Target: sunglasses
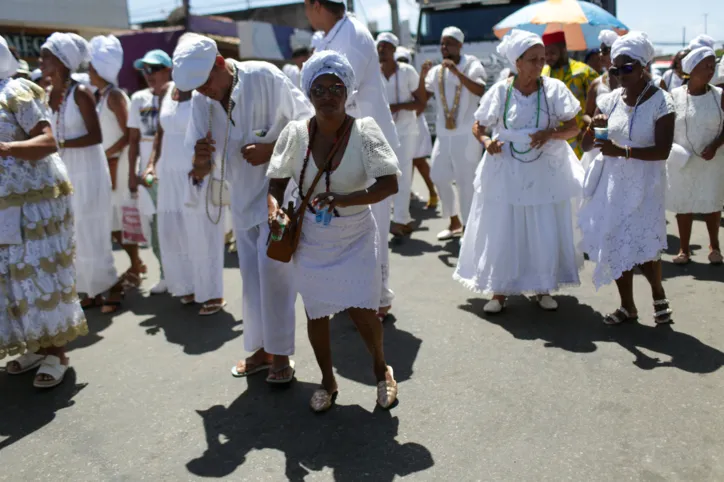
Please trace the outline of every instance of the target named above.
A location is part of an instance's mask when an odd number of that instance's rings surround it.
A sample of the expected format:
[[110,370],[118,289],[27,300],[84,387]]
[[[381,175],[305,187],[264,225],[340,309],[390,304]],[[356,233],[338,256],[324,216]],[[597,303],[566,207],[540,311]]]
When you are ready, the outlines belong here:
[[346,91],[345,85],[337,83],[339,84],[334,84],[328,87],[320,86],[321,85],[313,86],[310,90],[310,92],[313,97],[320,98],[324,96],[327,92],[334,97],[342,97]]
[[151,75],[162,70],[166,68],[165,66],[161,65],[143,64],[142,71],[143,73],[147,75]]
[[611,51],[611,48],[609,47],[605,48],[601,48],[600,50],[600,54],[603,55],[610,55]]
[[610,75],[616,77],[623,75],[627,75],[631,74],[634,70],[636,65],[635,63],[628,63],[618,67],[612,67],[608,70]]

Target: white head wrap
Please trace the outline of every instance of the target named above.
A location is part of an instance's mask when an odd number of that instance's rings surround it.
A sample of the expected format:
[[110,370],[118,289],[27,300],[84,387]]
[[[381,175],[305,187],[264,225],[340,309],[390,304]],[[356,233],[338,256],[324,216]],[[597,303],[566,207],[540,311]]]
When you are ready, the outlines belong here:
[[322,31],[316,31],[313,35],[311,41],[311,45],[310,45],[312,49],[318,49],[322,41],[326,34]]
[[41,47],[41,49],[47,49],[56,57],[72,72],[76,72],[81,65],[90,61],[90,49],[87,41],[75,33],[64,33],[56,32],[51,35]]
[[402,59],[406,59],[411,62],[411,53],[409,49],[399,46],[401,47],[397,47],[396,52],[395,50],[394,58],[396,61]]
[[117,78],[123,63],[123,50],[120,41],[113,35],[107,36],[97,36],[91,39],[90,43],[91,57],[91,63],[102,79],[117,86],[118,82]]
[[33,82],[35,82],[41,79],[42,77],[42,72],[39,68],[32,71],[30,77]]
[[395,48],[399,47],[399,40],[397,36],[390,32],[383,32],[378,34],[376,41],[377,45],[381,42],[386,42],[392,44]]
[[177,46],[173,54],[173,68],[172,75],[177,88],[182,91],[192,91],[202,86],[208,79],[218,53],[217,45],[214,41],[204,36],[192,33],[187,33],[180,38]]
[[455,39],[461,43],[464,43],[464,39],[465,37],[463,32],[459,28],[452,26],[444,28],[441,35],[441,39],[445,37],[450,37]]
[[693,50],[682,59],[682,69],[684,73],[689,74],[693,71],[696,66],[705,59],[709,57],[716,57],[716,53],[712,48],[705,46],[701,46]]
[[715,40],[711,37],[707,35],[703,34],[699,35],[692,40],[689,45],[688,48],[693,50],[699,47],[708,47],[713,49],[715,45]]
[[505,57],[512,66],[511,70],[517,74],[516,61],[528,50],[532,47],[538,45],[544,46],[542,38],[536,34],[518,29],[512,29],[502,40],[497,48],[497,52]]
[[9,49],[7,42],[4,37],[0,34],[0,80],[12,77],[16,73],[19,64]]
[[309,94],[313,81],[319,77],[326,74],[331,74],[337,76],[344,84],[347,90],[347,95],[351,96],[353,92],[355,84],[355,74],[353,69],[345,55],[335,51],[328,50],[316,52],[304,63],[301,74],[301,85],[305,94]]
[[600,43],[609,47],[612,47],[613,43],[619,38],[619,34],[612,30],[602,30],[599,34],[598,39]]
[[655,48],[645,33],[636,31],[632,31],[623,36],[619,37],[612,46],[611,55],[611,59],[614,60],[620,56],[625,55],[637,61],[644,66],[648,65],[653,59],[655,55]]

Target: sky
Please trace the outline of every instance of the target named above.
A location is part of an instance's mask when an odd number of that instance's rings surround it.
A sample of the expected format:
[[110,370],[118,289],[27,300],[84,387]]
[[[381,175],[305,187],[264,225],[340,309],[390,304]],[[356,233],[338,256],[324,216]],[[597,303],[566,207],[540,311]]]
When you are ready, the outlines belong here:
[[[687,42],[697,35],[705,32],[705,19],[703,15],[708,14],[708,33],[718,41],[718,45],[724,42],[724,0],[634,0],[618,0],[618,18],[631,29],[647,32],[653,41],[667,43],[681,43],[685,26]],[[131,22],[137,22],[143,20],[163,18],[173,9],[181,5],[181,0],[128,0]],[[281,3],[290,3],[285,0],[191,0],[192,12],[199,14],[205,14],[249,7],[266,6]],[[390,12],[388,0],[355,0],[357,14],[362,20],[378,22],[380,30],[390,29]],[[418,16],[416,0],[398,0],[401,20],[409,20],[413,31],[416,29]],[[678,50],[677,46],[656,45],[658,50],[668,53]]]

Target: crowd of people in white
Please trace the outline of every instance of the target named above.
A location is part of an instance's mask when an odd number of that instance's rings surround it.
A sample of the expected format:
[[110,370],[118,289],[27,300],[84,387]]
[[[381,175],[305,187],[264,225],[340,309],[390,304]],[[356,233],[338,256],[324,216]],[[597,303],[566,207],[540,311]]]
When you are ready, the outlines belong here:
[[[584,254],[595,264],[594,286],[617,282],[621,306],[603,319],[611,325],[639,318],[633,295],[633,270],[638,266],[652,286],[654,322],[671,323],[672,310],[663,288],[660,253],[666,248],[666,209],[676,213],[682,249],[673,261],[679,265],[692,260],[689,244],[694,213],[705,213],[710,239],[709,262],[722,264],[718,235],[724,192],[724,105],[721,88],[711,84],[718,67],[711,38],[699,36],[680,58],[679,86],[653,79],[648,68],[655,51],[645,33],[601,34],[605,73],[591,85],[585,103],[571,92],[569,81],[543,75],[549,44],[533,33],[513,29],[497,48],[510,64],[510,75],[489,86],[480,60],[463,52],[464,33],[452,25],[441,33],[441,64],[424,63],[419,74],[411,64],[412,56],[390,32],[376,38],[337,0],[306,0],[308,20],[317,31],[310,52],[300,51],[283,71],[266,62],[223,59],[213,39],[189,33],[182,36],[172,56],[155,49],[134,63],[149,85],[129,98],[117,85],[124,52],[115,36],[100,36],[88,41],[72,33],[55,33],[42,45],[41,68],[33,81],[14,78],[18,62],[0,37],[0,357],[20,355],[8,363],[8,374],[37,371],[33,384],[44,389],[61,384],[69,364],[64,345],[88,331],[84,312],[94,307],[111,314],[122,305],[125,291],[140,286],[147,270],[138,251],[142,237],[152,248],[162,270],[151,294],[169,293],[185,304],[200,303],[200,315],[213,315],[224,308],[223,266],[226,234],[233,229],[243,284],[244,349],[251,354],[230,369],[237,378],[264,372],[269,383],[289,383],[294,379],[295,299],[300,293],[308,320],[308,334],[323,378],[310,406],[319,413],[330,408],[338,395],[330,347],[330,316],[347,311],[371,353],[379,406],[391,408],[398,394],[393,370],[384,360],[382,323],[393,305],[387,236],[414,236],[410,205],[414,168],[423,176],[429,191],[428,208],[440,206],[449,226],[436,236],[441,242],[460,238],[460,256],[453,277],[469,289],[492,296],[483,311],[500,313],[511,295],[532,294],[544,310],[558,309],[552,294],[563,287],[579,285]],[[114,240],[129,256],[130,268],[119,276],[111,253]],[[437,109],[437,135],[433,146],[423,111],[429,102]],[[73,74],[88,64],[88,84]],[[569,140],[587,152],[580,161]]]

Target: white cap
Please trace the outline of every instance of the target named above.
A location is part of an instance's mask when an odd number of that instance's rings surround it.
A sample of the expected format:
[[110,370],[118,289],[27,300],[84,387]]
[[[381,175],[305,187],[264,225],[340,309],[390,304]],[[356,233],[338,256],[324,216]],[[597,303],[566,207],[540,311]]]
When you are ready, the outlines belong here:
[[383,32],[378,34],[376,41],[377,45],[381,42],[386,42],[392,45],[397,48],[399,45],[399,40],[397,36],[390,32]]
[[213,40],[201,35],[191,33],[187,33],[180,38],[177,46],[173,54],[173,67],[172,76],[177,88],[182,91],[192,91],[202,86],[207,80],[212,69],[218,53],[217,45]]
[[455,39],[461,43],[464,43],[464,39],[465,37],[463,32],[458,27],[450,26],[443,30],[441,35],[441,39],[445,37],[450,37]]

